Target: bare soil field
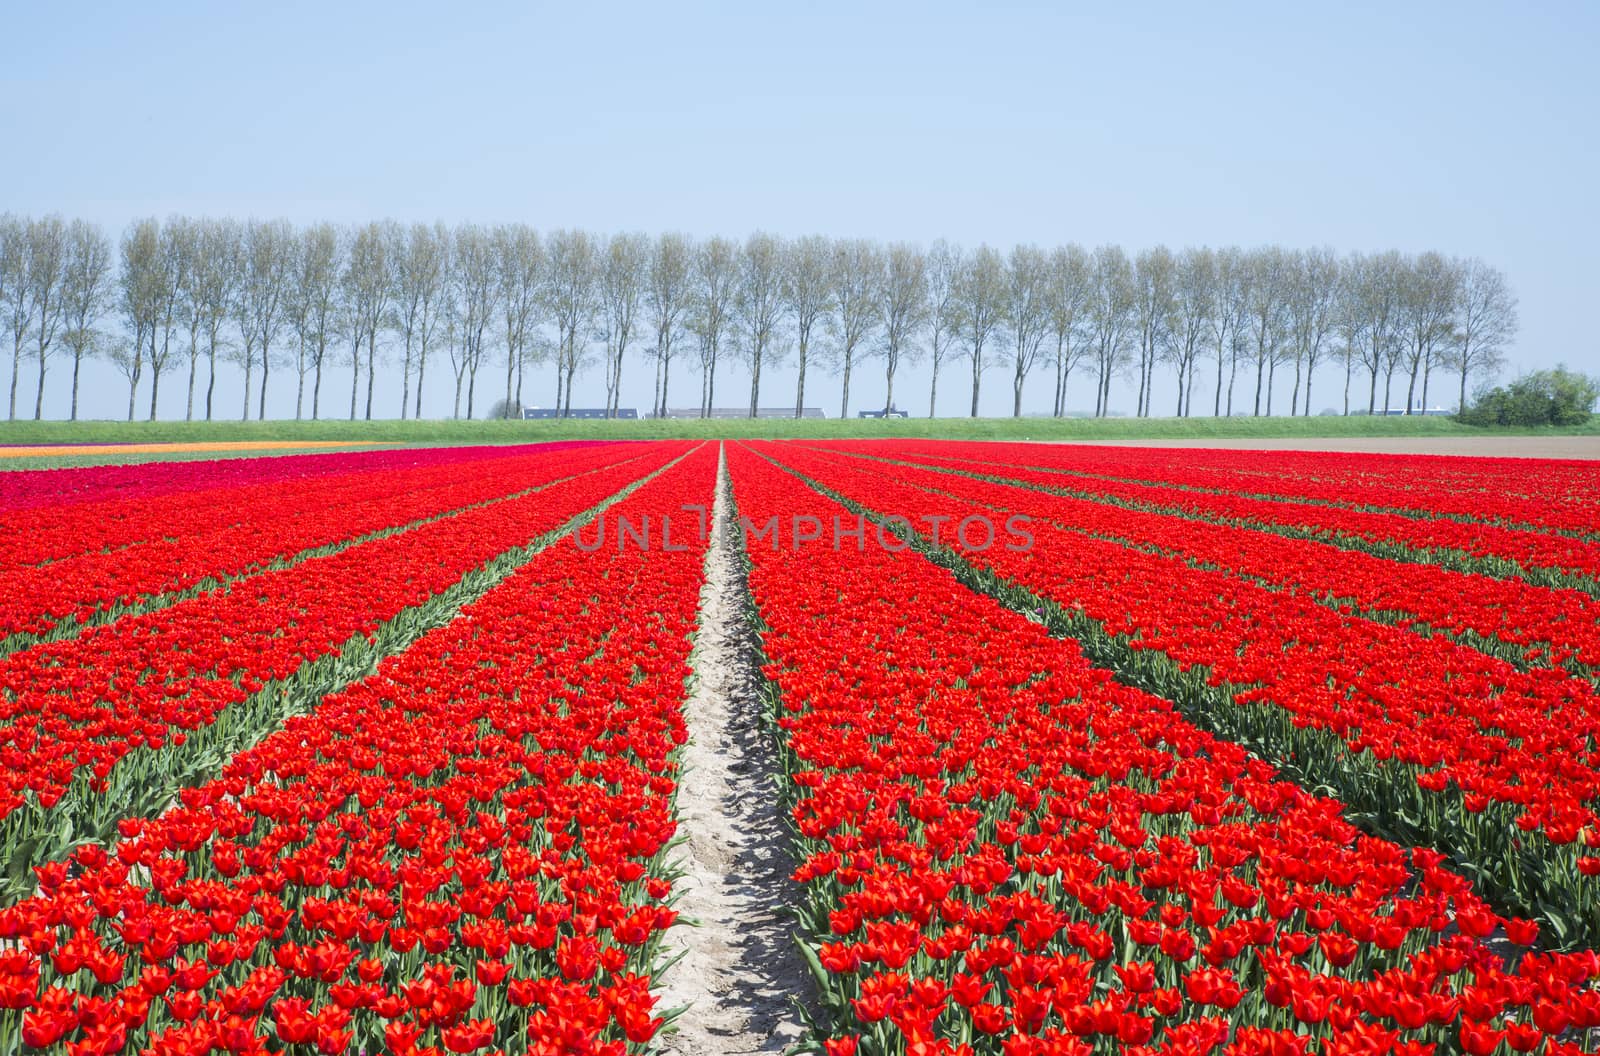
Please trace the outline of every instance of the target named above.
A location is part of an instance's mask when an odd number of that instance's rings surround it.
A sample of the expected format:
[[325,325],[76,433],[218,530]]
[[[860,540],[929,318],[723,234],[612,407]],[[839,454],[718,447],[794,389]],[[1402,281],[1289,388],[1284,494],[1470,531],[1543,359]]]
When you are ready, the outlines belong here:
[[1111,439],[1104,441],[1039,441],[1049,443],[1101,443],[1117,446],[1184,447],[1250,450],[1322,451],[1373,453],[1595,460],[1600,458],[1600,437],[1588,436],[1428,436],[1226,439]]

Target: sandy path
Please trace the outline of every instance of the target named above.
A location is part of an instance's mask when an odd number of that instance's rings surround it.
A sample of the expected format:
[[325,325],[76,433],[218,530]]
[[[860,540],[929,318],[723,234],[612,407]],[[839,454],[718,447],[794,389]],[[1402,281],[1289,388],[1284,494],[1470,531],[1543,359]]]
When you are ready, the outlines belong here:
[[684,875],[677,883],[681,922],[666,934],[666,955],[684,955],[665,975],[658,1008],[690,1007],[658,1040],[666,1053],[720,1054],[782,1052],[806,1034],[795,1000],[811,994],[814,986],[793,944],[793,925],[778,912],[796,900],[785,822],[780,814],[770,742],[761,721],[762,702],[745,613],[745,577],[731,515],[725,461],[720,467],[713,514],[715,528],[701,600],[701,618],[691,662],[698,680],[684,710],[690,738],[681,756],[684,769],[676,798]]
[[1419,437],[1264,438],[1260,439],[1129,439],[1038,441],[1042,443],[1063,443],[1117,446],[1342,452],[1600,460],[1600,436],[1451,436]]

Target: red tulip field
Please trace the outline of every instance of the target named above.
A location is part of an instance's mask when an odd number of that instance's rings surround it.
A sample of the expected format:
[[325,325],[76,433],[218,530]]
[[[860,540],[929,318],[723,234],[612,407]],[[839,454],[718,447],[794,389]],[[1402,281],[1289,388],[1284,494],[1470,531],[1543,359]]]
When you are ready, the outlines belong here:
[[303,455],[0,474],[0,1054],[606,1054],[795,1051],[827,1056],[1590,1053],[1600,1034],[1600,462],[898,440],[565,443]]

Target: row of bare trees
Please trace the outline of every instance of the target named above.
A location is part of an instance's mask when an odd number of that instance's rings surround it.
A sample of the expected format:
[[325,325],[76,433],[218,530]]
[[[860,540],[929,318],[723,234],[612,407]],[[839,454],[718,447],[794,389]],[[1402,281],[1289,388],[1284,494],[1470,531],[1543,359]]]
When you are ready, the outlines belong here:
[[1054,377],[1053,415],[1064,415],[1075,374],[1092,379],[1095,416],[1109,415],[1113,378],[1136,379],[1136,414],[1148,417],[1158,377],[1177,379],[1176,415],[1204,413],[1271,415],[1277,374],[1293,371],[1289,414],[1309,414],[1318,367],[1342,367],[1344,413],[1364,380],[1367,412],[1390,407],[1397,375],[1406,387],[1406,410],[1426,405],[1435,372],[1450,371],[1464,403],[1469,379],[1497,370],[1517,330],[1516,302],[1502,273],[1478,260],[1393,252],[1341,257],[1326,249],[1148,249],[1131,257],[1118,246],[963,250],[940,240],[930,247],[811,236],[788,240],[760,232],[743,241],[560,230],[541,235],[528,226],[372,223],[351,227],[175,217],[131,224],[117,247],[93,223],[0,216],[0,314],[13,343],[8,416],[14,418],[24,357],[37,366],[34,418],[43,414],[46,375],[56,358],[71,360],[71,417],[77,418],[80,368],[92,356],[110,361],[128,381],[130,420],[146,377],[153,420],[163,377],[186,373],[186,418],[214,417],[218,359],[244,372],[243,418],[265,418],[273,370],[294,376],[296,417],[321,417],[325,368],[350,368],[349,417],[373,418],[379,371],[393,370],[400,381],[399,417],[421,416],[429,370],[447,369],[454,388],[452,414],[471,416],[503,365],[503,407],[521,407],[528,368],[554,366],[557,409],[570,412],[576,377],[597,363],[604,371],[607,413],[618,412],[625,363],[635,353],[654,366],[653,413],[666,413],[675,365],[699,368],[701,415],[713,408],[718,367],[736,360],[750,376],[749,412],[758,411],[764,366],[796,367],[795,414],[805,407],[807,382],[823,369],[841,379],[840,414],[849,414],[851,377],[869,360],[882,369],[891,408],[897,372],[910,361],[930,366],[929,414],[935,411],[940,374],[961,360],[970,370],[972,416],[987,373],[1007,372],[1016,416],[1038,374]]

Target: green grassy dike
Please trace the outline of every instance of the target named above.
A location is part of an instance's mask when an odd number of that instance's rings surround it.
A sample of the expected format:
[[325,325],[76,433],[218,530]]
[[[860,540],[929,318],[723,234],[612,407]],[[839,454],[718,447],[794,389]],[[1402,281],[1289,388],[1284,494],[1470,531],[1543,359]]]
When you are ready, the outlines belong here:
[[646,419],[633,421],[551,420],[377,420],[158,422],[86,421],[0,422],[0,445],[45,444],[264,441],[334,441],[404,445],[506,443],[564,439],[775,438],[820,438],[904,437],[981,440],[1019,440],[1232,439],[1528,435],[1600,435],[1600,417],[1571,430],[1487,430],[1436,417],[1371,416],[1293,418],[1051,418],[772,419]]

